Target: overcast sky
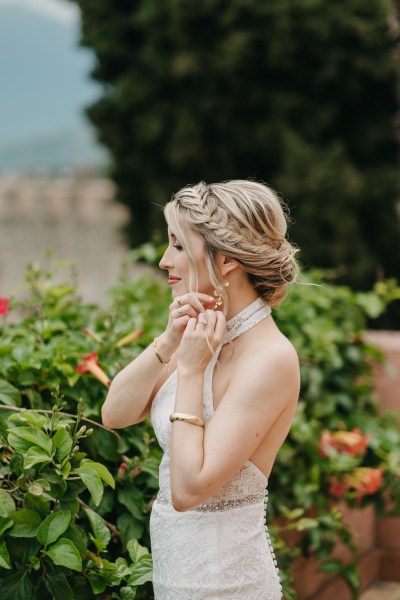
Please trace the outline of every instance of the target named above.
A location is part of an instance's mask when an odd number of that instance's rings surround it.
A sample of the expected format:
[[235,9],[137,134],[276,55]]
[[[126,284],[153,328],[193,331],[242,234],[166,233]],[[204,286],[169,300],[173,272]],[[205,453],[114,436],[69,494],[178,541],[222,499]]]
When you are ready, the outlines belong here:
[[75,3],[64,0],[0,0],[0,6],[11,5],[15,6],[19,5],[39,13],[44,14],[55,20],[66,22],[70,22],[78,20],[79,16],[79,9]]
[[0,146],[55,134],[74,127],[81,127],[84,109],[98,96],[100,87],[90,78],[90,72],[93,67],[94,57],[93,52],[79,45],[80,29],[79,12],[75,3],[64,0],[0,0]]

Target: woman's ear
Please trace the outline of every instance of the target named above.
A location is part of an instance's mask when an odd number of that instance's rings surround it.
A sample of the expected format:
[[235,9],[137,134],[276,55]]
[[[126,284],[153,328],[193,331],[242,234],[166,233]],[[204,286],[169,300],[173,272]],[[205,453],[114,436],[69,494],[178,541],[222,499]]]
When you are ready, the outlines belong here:
[[229,273],[235,269],[239,268],[239,265],[237,261],[218,252],[216,258],[217,265],[221,274],[224,277]]

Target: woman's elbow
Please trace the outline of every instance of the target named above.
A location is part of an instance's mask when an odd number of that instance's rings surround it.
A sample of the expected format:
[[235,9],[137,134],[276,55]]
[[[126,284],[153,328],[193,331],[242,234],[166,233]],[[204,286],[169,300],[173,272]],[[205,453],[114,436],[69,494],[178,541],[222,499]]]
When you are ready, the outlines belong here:
[[112,429],[116,428],[114,423],[112,420],[110,412],[105,404],[103,404],[103,406],[101,410],[101,418],[103,426],[107,428],[108,429]]
[[201,501],[198,501],[197,497],[194,496],[182,490],[183,491],[177,492],[172,491],[171,495],[173,508],[178,512],[184,512],[192,510],[201,504]]

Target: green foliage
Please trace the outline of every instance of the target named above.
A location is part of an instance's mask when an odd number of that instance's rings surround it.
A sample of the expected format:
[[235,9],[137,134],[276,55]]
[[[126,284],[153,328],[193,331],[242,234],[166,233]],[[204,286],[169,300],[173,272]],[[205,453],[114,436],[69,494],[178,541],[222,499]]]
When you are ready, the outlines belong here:
[[[160,452],[148,422],[118,433],[109,431],[101,426],[100,412],[106,393],[105,386],[89,373],[80,373],[76,369],[84,356],[96,352],[100,364],[111,378],[159,333],[166,313],[167,293],[154,283],[123,280],[111,292],[112,306],[104,309],[83,304],[72,285],[55,282],[53,273],[56,263],[46,269],[34,264],[29,266],[22,297],[12,300],[13,314],[18,315],[11,322],[4,318],[0,322],[0,428],[2,436],[0,480],[0,575],[13,592],[20,587],[26,598],[38,596],[63,598],[69,588],[57,574],[67,573],[69,583],[74,582],[74,598],[88,598],[111,591],[115,598],[151,597],[150,587],[151,559],[147,551],[136,560],[128,557],[133,541],[144,547],[149,545],[148,518],[157,487]],[[23,561],[18,577],[13,578],[17,558],[10,557],[12,547],[22,548],[17,538],[34,538]],[[63,413],[52,414],[54,389],[59,389],[63,399]],[[59,535],[60,520],[69,510],[72,519],[66,530]],[[40,583],[41,573],[51,562],[51,582]],[[118,343],[132,331],[136,331],[136,340],[123,344]],[[39,558],[41,567],[36,570],[29,565],[30,556]],[[8,490],[13,488],[16,477],[19,487],[12,494]],[[10,513],[15,513],[15,520],[7,521]],[[54,535],[58,537],[51,542],[44,538]],[[10,574],[1,571],[11,566]],[[79,550],[79,559],[71,544]],[[83,416],[80,397],[85,407]]]
[[[85,598],[100,597],[152,599],[148,522],[152,503],[158,488],[158,466],[161,454],[148,421],[115,433],[101,427],[100,412],[107,390],[90,372],[77,372],[84,356],[96,354],[98,364],[106,373],[105,382],[140,353],[165,326],[170,293],[166,286],[147,281],[132,281],[126,275],[110,293],[110,304],[105,308],[83,304],[72,286],[56,282],[50,270],[30,265],[23,298],[11,301],[11,318],[0,321],[0,555],[0,585],[9,599],[16,594],[26,598]],[[293,342],[299,354],[302,379],[301,398],[293,427],[277,458],[269,483],[270,490],[269,521],[283,577],[286,598],[295,598],[289,569],[297,554],[317,556],[322,562],[322,568],[344,575],[353,591],[358,588],[356,568],[331,561],[331,550],[339,539],[353,549],[353,534],[344,524],[337,497],[331,494],[332,478],[350,475],[360,467],[382,470],[382,486],[361,497],[351,491],[344,493],[341,501],[357,507],[373,503],[383,515],[389,510],[386,501],[390,494],[392,514],[400,514],[400,432],[398,415],[379,415],[373,392],[371,361],[381,359],[381,353],[367,342],[364,335],[366,318],[376,318],[400,292],[394,281],[381,282],[371,291],[362,294],[327,282],[317,270],[290,288],[287,299],[273,314],[278,325]],[[366,451],[349,455],[333,449],[328,457],[321,456],[320,443],[322,432],[351,431],[354,427],[369,435]],[[59,396],[53,409],[55,388],[63,398],[62,408]],[[295,545],[289,540],[294,531],[299,540]]]
[[130,238],[135,245],[160,238],[164,225],[160,208],[181,186],[204,179],[211,182],[234,178],[256,177],[270,183],[286,197],[295,221],[291,234],[302,251],[302,263],[337,268],[349,285],[369,287],[379,273],[393,277],[400,271],[399,226],[395,210],[398,171],[394,124],[396,77],[393,43],[388,23],[394,19],[392,3],[382,0],[350,0],[340,4],[322,0],[281,0],[273,2],[233,0],[227,3],[220,0],[147,0],[115,3],[111,0],[75,0],[82,12],[82,43],[94,51],[97,60],[92,76],[103,85],[103,94],[87,111],[101,141],[109,148],[112,159],[111,173],[118,186],[118,199],[130,207],[132,215]]
[[[132,539],[128,544],[130,563],[122,557],[113,562],[106,559],[103,554],[108,554],[111,535],[107,522],[86,505],[81,496],[87,488],[95,506],[99,505],[104,493],[104,482],[115,489],[114,479],[105,466],[86,458],[86,453],[80,452],[79,446],[91,432],[84,427],[78,428],[82,413],[82,402],[78,401],[77,419],[62,414],[57,404],[46,414],[23,409],[2,422],[2,427],[7,426],[8,436],[2,435],[0,439],[3,466],[1,474],[0,569],[0,583],[3,598],[15,597],[29,599],[50,598],[71,600],[77,598],[93,598],[105,589],[114,588],[122,594],[129,590],[130,598],[135,598],[137,587],[151,578],[151,561],[147,550]],[[85,513],[88,517],[90,534],[81,525]],[[134,554],[130,549],[133,543],[136,549]]]

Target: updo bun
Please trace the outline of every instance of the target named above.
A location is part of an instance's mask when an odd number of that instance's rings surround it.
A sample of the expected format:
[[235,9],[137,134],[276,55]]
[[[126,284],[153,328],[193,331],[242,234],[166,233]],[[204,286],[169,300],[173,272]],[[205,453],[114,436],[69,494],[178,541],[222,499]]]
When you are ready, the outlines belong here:
[[195,265],[189,246],[185,242],[184,223],[205,240],[205,260],[213,286],[221,286],[222,278],[215,268],[214,255],[218,252],[237,261],[246,273],[251,284],[268,305],[277,307],[282,301],[286,292],[286,286],[296,280],[299,270],[295,255],[298,251],[286,238],[288,218],[276,193],[268,186],[259,182],[244,180],[233,180],[209,185],[203,182],[184,188],[175,194],[165,208],[166,219],[178,236]]

